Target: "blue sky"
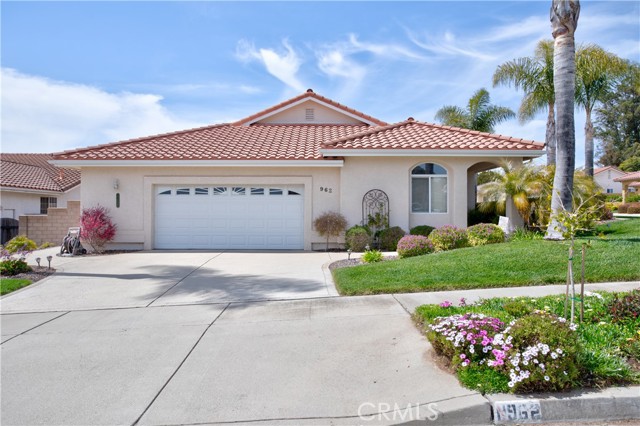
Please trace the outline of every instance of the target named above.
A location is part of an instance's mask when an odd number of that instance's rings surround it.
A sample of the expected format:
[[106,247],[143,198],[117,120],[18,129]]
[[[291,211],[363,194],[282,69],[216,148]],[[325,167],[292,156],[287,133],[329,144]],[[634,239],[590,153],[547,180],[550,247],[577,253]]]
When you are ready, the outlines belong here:
[[[444,104],[464,105],[473,92],[484,86],[491,92],[493,102],[517,110],[522,94],[510,88],[491,88],[491,76],[498,65],[513,58],[532,55],[537,41],[550,37],[549,1],[506,2],[126,2],[1,2],[2,114],[2,152],[52,152],[209,124],[237,120],[309,89],[390,123],[410,117],[433,123],[435,112]],[[583,2],[576,38],[579,43],[596,43],[622,57],[640,62],[640,3],[636,1]],[[543,141],[546,116],[543,112],[535,120],[521,126],[516,119],[498,126],[497,133]],[[584,113],[576,111],[577,164],[583,163]]]

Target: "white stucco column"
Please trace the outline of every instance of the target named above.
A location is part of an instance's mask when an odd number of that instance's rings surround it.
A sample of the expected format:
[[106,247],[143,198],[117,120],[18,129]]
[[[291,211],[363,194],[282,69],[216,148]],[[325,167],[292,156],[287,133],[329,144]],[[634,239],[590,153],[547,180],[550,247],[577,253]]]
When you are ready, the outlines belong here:
[[467,228],[468,201],[467,168],[466,164],[455,165],[453,177],[452,200],[450,201],[450,205],[453,210],[453,223],[456,227]]
[[622,182],[622,203],[626,203],[626,199],[627,197],[629,184],[626,182]]

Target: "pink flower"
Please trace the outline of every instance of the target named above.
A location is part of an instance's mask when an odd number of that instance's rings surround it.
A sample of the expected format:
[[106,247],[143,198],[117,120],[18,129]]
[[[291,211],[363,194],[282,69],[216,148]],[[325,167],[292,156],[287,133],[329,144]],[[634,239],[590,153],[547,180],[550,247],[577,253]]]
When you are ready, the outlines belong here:
[[445,301],[439,304],[441,305],[438,306],[445,308],[452,306],[452,303],[449,301]]

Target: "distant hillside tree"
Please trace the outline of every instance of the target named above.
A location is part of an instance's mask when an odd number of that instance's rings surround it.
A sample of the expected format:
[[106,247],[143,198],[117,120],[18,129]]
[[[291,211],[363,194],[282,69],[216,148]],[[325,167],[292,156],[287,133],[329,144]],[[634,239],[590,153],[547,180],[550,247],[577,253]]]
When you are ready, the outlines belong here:
[[625,74],[616,85],[604,98],[600,106],[595,109],[595,122],[594,135],[599,140],[598,163],[604,166],[619,166],[627,159],[640,156],[640,65],[636,63],[629,63]]

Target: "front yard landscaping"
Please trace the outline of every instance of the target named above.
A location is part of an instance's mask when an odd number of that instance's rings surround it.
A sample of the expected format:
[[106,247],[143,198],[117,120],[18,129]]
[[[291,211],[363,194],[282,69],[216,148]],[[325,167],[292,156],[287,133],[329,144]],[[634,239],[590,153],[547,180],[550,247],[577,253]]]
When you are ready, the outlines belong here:
[[[567,272],[568,242],[546,241],[540,238],[515,240],[505,243],[463,248],[408,258],[343,268],[332,270],[337,289],[343,295],[354,295],[411,292],[553,284],[565,283]],[[586,251],[585,277],[587,282],[628,281],[640,279],[640,262],[637,257],[640,252],[640,219],[611,221],[597,226],[594,233],[576,238],[576,250],[578,254],[582,244],[590,242],[591,246]],[[579,282],[579,255],[576,255],[574,271]]]
[[628,293],[587,292],[585,296],[584,317],[582,322],[573,325],[564,319],[564,295],[535,298],[500,298],[483,300],[474,305],[466,305],[464,301],[421,306],[416,309],[414,318],[434,347],[437,359],[457,375],[462,385],[484,393],[511,392],[516,393],[560,391],[583,387],[598,387],[640,383],[640,289]]
[[0,278],[0,295],[4,295],[12,292],[28,285],[32,283],[32,281],[27,279],[20,279],[6,278],[2,277],[4,278]]

